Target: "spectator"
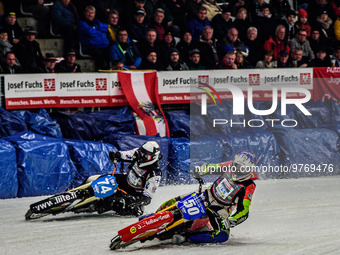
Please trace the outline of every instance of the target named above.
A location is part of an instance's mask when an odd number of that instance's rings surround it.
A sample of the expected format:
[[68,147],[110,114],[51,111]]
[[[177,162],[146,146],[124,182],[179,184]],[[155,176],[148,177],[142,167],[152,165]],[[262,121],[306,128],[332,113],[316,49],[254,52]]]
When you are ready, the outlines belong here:
[[277,60],[278,58],[278,53],[283,50],[287,51],[289,54],[290,48],[288,45],[288,42],[284,39],[286,39],[286,28],[282,25],[278,25],[276,28],[274,37],[271,36],[264,44],[264,49],[267,50],[271,49],[274,53],[274,60]]
[[248,48],[249,49],[249,53],[247,58],[246,58],[250,66],[255,66],[258,61],[263,58],[264,53],[265,51],[262,44],[260,43],[258,38],[257,37],[257,31],[258,31],[256,27],[249,27],[247,33],[247,37],[244,43]]
[[77,29],[77,25],[79,21],[79,19],[76,7],[71,3],[71,0],[59,0],[54,3],[51,9],[51,19],[53,26],[53,31],[58,34],[62,34],[64,41],[64,52],[66,52],[72,48],[73,48],[75,41],[75,37]]
[[188,29],[191,33],[194,40],[199,40],[199,39],[202,34],[203,28],[207,26],[210,26],[210,23],[207,18],[207,11],[205,7],[201,7],[197,13],[196,17],[188,21]]
[[234,50],[237,51],[241,52],[245,57],[247,57],[249,53],[249,50],[245,45],[238,37],[238,30],[235,28],[231,28],[228,32],[227,36],[222,40],[221,45],[226,51]]
[[169,56],[168,66],[166,68],[167,71],[184,70],[189,70],[189,69],[186,63],[181,60],[180,57],[179,52],[177,48],[172,48],[169,53],[170,53]]
[[153,18],[150,22],[150,28],[154,28],[157,32],[159,42],[160,41],[162,41],[164,37],[165,31],[166,31],[168,27],[165,21],[164,20],[165,14],[163,9],[159,8],[157,8],[153,16]]
[[141,40],[145,38],[146,33],[148,29],[148,25],[145,21],[144,23],[146,13],[145,12],[143,9],[139,9],[134,13],[133,17],[133,21],[132,19],[128,24],[128,27],[129,39],[134,41],[136,43]]
[[228,6],[223,6],[222,9],[222,13],[220,14],[218,14],[212,19],[211,24],[214,30],[214,37],[221,41],[228,32],[230,28],[234,27],[234,26],[231,14],[231,8],[228,4]]
[[224,69],[237,69],[237,65],[235,63],[236,56],[234,52],[235,51],[228,51],[225,55],[222,60],[221,68]]
[[240,52],[236,52],[235,63],[237,65],[237,69],[249,68],[249,64],[244,58],[243,54]]
[[307,36],[307,32],[306,30],[302,28],[303,29],[298,30],[296,37],[291,40],[290,45],[290,49],[292,50],[297,48],[302,50],[303,52],[303,57],[310,61],[311,60],[315,58],[313,51],[310,46],[309,42],[306,38]]
[[217,4],[215,0],[203,0],[201,5],[207,9],[207,18],[210,23],[216,14],[222,14],[222,10],[220,6],[218,5]]
[[[226,6],[230,7],[232,16],[236,16],[239,9],[243,8],[248,9],[248,6],[250,1],[248,0],[228,0],[228,5]],[[219,2],[225,2],[223,3],[227,2],[223,0]],[[224,3],[223,5],[225,5]]]
[[5,55],[4,61],[1,65],[2,70],[1,71],[6,74],[11,74],[22,73],[22,69],[21,66],[15,64],[16,60],[16,57],[14,53],[9,51]]
[[185,6],[185,1],[181,0],[166,0],[165,2],[171,12],[174,19],[173,21],[173,25],[175,25],[180,28],[179,29],[180,31],[184,31],[186,29],[187,13]]
[[236,28],[239,32],[239,37],[241,41],[245,41],[247,37],[247,31],[251,24],[248,17],[247,12],[248,11],[244,8],[240,8],[237,12],[234,22],[235,29]]
[[333,22],[331,18],[329,17],[327,9],[321,9],[319,15],[317,18],[316,22],[316,26],[320,28],[321,36],[322,37],[324,38],[329,42],[327,43],[331,43],[334,37],[334,31]]
[[336,20],[334,24],[334,28],[335,38],[337,41],[340,41],[340,15],[338,15]]
[[287,15],[290,12],[291,8],[290,4],[288,0],[272,0],[271,3],[273,12],[272,10],[272,12],[274,19],[277,20],[284,19]]
[[333,53],[333,49],[331,47],[330,43],[326,39],[321,37],[320,34],[320,29],[318,28],[313,28],[311,31],[311,35],[308,39],[312,50],[313,50],[314,55],[316,55],[316,51],[321,47],[326,49],[327,54],[331,54]]
[[330,8],[333,10],[334,17],[340,16],[340,1],[336,0],[330,0],[329,3]]
[[200,61],[200,57],[201,55],[199,50],[198,49],[194,49],[189,52],[190,57],[189,57],[190,59],[188,63],[189,70],[206,70],[206,67],[202,65],[201,65]]
[[102,69],[109,69],[108,58],[108,51],[109,41],[106,35],[108,31],[108,25],[101,22],[95,18],[96,10],[94,6],[89,5],[85,9],[84,15],[84,19],[79,22],[78,26],[78,30],[79,40],[82,47],[82,51],[86,54],[90,55],[95,61],[95,65],[97,70]]
[[44,60],[43,61],[42,66],[39,67],[37,71],[39,73],[55,73],[55,68],[57,59],[53,53],[46,53],[46,56]]
[[203,28],[203,30],[202,35],[199,42],[198,47],[200,51],[201,61],[202,65],[208,68],[209,69],[215,69],[218,64],[220,51],[220,47],[218,41],[213,36],[213,28],[209,26],[207,26]]
[[70,49],[65,53],[64,57],[64,61],[63,59],[59,64],[56,65],[55,71],[58,73],[76,73],[81,72],[81,67],[80,65],[76,63],[76,54],[75,50],[71,49]]
[[[6,30],[0,29],[0,59],[4,59],[7,52],[11,52],[13,50],[13,46],[8,40],[8,35]],[[16,61],[15,63],[16,65],[20,65],[20,64],[16,57]]]
[[285,19],[282,19],[280,23],[285,26],[286,30],[286,36],[285,40],[289,43],[291,39],[292,39],[295,37],[296,31],[295,23],[296,17],[296,12],[293,10],[289,10],[286,15]]
[[[96,1],[91,1],[86,5],[91,5],[93,2],[93,5],[96,9],[97,15],[96,15],[100,20],[101,22],[106,23],[110,14],[112,11],[116,11],[119,13],[123,11],[121,0],[94,0]],[[131,17],[133,16],[128,16]]]
[[8,38],[9,42],[13,45],[17,44],[23,37],[23,33],[22,29],[18,23],[17,21],[16,14],[13,12],[9,12],[5,17],[4,21],[2,25],[4,31],[7,31]]
[[192,39],[192,35],[191,35],[190,31],[185,31],[181,40],[176,46],[176,47],[179,51],[181,56],[185,63],[188,63],[190,59],[189,52],[194,49],[198,48],[198,41]]
[[274,67],[273,65],[273,61],[272,63],[274,53],[273,50],[266,50],[264,55],[264,59],[257,62],[256,64],[256,68],[272,68]]
[[176,47],[176,43],[171,31],[167,31],[162,41],[160,42],[159,47],[160,53],[159,58],[161,63],[167,63],[169,58],[170,53],[170,49],[171,49],[174,47]]
[[138,69],[141,63],[142,58],[141,60],[140,54],[134,42],[129,40],[127,31],[125,28],[121,27],[118,31],[118,35],[117,39],[114,44],[110,47],[110,60],[113,61],[117,59],[121,59],[122,60],[124,64],[124,68],[128,69],[129,70],[133,70]]
[[317,21],[317,17],[319,16],[320,10],[326,10],[328,14],[330,14],[331,19],[335,18],[334,17],[334,13],[332,8],[329,3],[325,0],[311,0],[309,4],[307,10],[307,14],[308,12],[310,22],[313,27],[315,26]]
[[112,62],[112,68],[110,69],[115,70],[127,70],[124,68],[124,64],[122,60],[121,59],[117,59],[113,61]]
[[[73,4],[76,6],[78,13],[83,15],[87,6],[91,5],[95,7],[96,11],[96,16],[102,23],[106,23],[108,18],[109,13],[114,10],[117,10],[120,14],[123,10],[123,3],[128,2],[130,1],[112,0],[72,0]],[[132,18],[132,15],[128,16]]]
[[278,56],[277,67],[280,68],[288,68],[293,66],[288,62],[288,60],[289,56],[287,51],[285,50],[283,50],[279,52]]
[[117,10],[113,10],[109,13],[108,18],[108,30],[107,37],[110,43],[111,46],[115,41],[117,37],[117,32],[120,26],[118,25],[119,19],[119,14]]
[[49,35],[50,14],[50,10],[48,5],[52,5],[54,1],[46,0],[24,0],[26,1],[22,1],[23,9],[25,11],[31,13],[33,13],[34,17],[38,19],[38,33],[40,37],[48,37]]
[[308,66],[308,62],[307,60],[303,58],[303,51],[301,49],[295,48],[296,49],[291,49],[290,54],[290,58],[288,60],[291,66],[296,67],[303,68]]
[[145,58],[143,58],[140,68],[141,69],[151,70],[155,70],[159,71],[163,70],[163,68],[161,64],[157,59],[157,57],[158,53],[152,49],[147,53]]
[[304,9],[300,9],[298,13],[298,19],[296,23],[295,22],[296,31],[302,28],[305,29],[307,33],[307,37],[309,37],[311,33],[311,26],[309,25],[308,18],[308,14]]
[[22,67],[24,73],[33,73],[37,72],[39,67],[41,66],[44,59],[42,54],[41,51],[39,43],[35,40],[37,34],[37,30],[36,32],[33,27],[29,26],[27,26],[24,30],[24,36],[22,40],[16,45],[15,45],[13,49]]
[[322,47],[320,47],[316,52],[316,57],[310,62],[308,66],[311,67],[330,67],[331,65],[331,61],[329,55],[327,55],[326,49]]
[[258,37],[260,41],[262,43],[269,39],[269,38],[275,31],[275,26],[276,22],[275,21],[272,17],[269,4],[264,4],[262,5],[260,14],[256,16],[255,21],[256,26],[258,29]]
[[333,55],[335,59],[335,67],[340,67],[340,45],[338,45],[335,49]]
[[186,0],[185,6],[186,4],[186,9],[188,17],[188,19],[191,19],[196,18],[197,14],[199,10],[202,6],[203,1],[201,0]]
[[156,52],[158,57],[160,51],[159,48],[159,44],[157,40],[157,33],[155,29],[150,28],[147,32],[144,39],[142,40],[137,43],[137,47],[141,55],[141,56],[143,60],[149,53],[152,50]]
[[[135,14],[137,10],[141,9],[145,11],[146,11],[145,7],[146,3],[146,0],[128,0],[126,1],[120,1],[125,3],[123,14],[121,13],[120,18],[121,16],[120,24],[125,24],[129,22],[131,18]],[[148,16],[147,17],[147,22],[149,22],[150,21]],[[149,15],[148,13],[146,14]]]
[[249,13],[250,17],[250,20],[253,22],[255,22],[258,16],[260,16],[262,11],[262,7],[264,4],[268,4],[264,1],[266,0],[251,0],[248,2],[250,2],[247,9],[251,12]]
[[146,0],[145,7],[145,9],[147,16],[148,21],[150,21],[152,18],[156,10],[156,9],[160,8],[164,10],[165,14],[165,22],[170,26],[174,25],[172,23],[174,18],[173,18],[172,14],[166,4],[161,0]]

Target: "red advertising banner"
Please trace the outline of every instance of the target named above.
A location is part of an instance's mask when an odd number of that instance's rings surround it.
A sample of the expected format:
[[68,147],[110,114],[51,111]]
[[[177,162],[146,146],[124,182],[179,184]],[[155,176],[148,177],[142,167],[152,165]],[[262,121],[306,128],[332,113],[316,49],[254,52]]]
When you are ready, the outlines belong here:
[[314,68],[313,70],[314,74],[314,101],[318,101],[320,100],[324,101],[328,99],[332,99],[340,103],[340,67],[322,67],[318,68]]

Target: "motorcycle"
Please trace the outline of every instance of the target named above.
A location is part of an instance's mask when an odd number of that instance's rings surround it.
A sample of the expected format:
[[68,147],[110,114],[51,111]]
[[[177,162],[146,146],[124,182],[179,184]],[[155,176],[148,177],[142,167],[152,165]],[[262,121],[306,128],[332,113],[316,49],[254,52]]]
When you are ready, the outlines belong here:
[[172,205],[166,208],[148,216],[146,216],[139,221],[118,231],[118,235],[111,240],[110,249],[113,250],[123,248],[139,241],[142,242],[156,238],[162,240],[170,238],[176,233],[183,233],[187,227],[190,227],[196,219],[200,218],[206,214],[206,208],[210,204],[206,201],[204,193],[202,191],[203,180],[199,177],[199,188],[198,193],[192,193],[186,196]]
[[29,209],[25,215],[25,220],[31,220],[40,218],[49,215],[54,215],[67,212],[82,213],[89,213],[97,211],[99,213],[106,212],[99,210],[97,205],[101,203],[104,204],[105,201],[110,200],[110,203],[114,203],[116,199],[118,202],[123,196],[127,196],[126,193],[118,188],[118,184],[114,176],[114,173],[116,169],[116,163],[112,175],[104,175],[89,183],[86,183],[62,193],[57,194],[35,203],[31,204]]

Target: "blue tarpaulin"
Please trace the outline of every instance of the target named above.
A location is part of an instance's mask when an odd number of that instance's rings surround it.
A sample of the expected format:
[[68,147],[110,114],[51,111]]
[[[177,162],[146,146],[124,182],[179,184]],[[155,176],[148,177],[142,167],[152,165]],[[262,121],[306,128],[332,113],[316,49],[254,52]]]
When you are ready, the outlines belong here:
[[38,134],[49,136],[57,138],[62,138],[62,133],[59,125],[56,121],[52,120],[48,113],[47,113],[45,109],[40,109],[37,113],[33,113],[27,110],[17,111],[12,111],[12,113],[21,119],[26,123],[28,130]]
[[0,139],[0,195],[0,199],[9,198],[13,198],[17,196],[18,188],[17,167],[16,152],[14,147],[10,142],[6,141]]
[[168,121],[170,133],[170,136],[180,138],[178,137],[186,138],[190,138],[190,125],[189,127],[190,119],[190,114],[185,111],[172,111],[166,113],[166,117]]
[[16,150],[17,157],[18,179],[19,183],[18,196],[21,197],[28,196],[49,195],[64,191],[69,187],[72,182],[76,172],[76,169],[70,158],[68,146],[60,139],[53,138],[32,133],[33,132],[28,132],[24,133],[19,133],[16,135],[3,138],[13,144]]
[[120,134],[131,135],[135,132],[134,128],[135,122],[135,118],[131,114],[127,107],[125,107],[115,110],[110,110],[95,112],[86,112],[68,113],[62,112],[52,113],[51,116],[52,118],[57,120],[61,128],[64,138],[71,139],[94,141],[97,141],[103,138],[112,134]]
[[14,135],[19,132],[23,132],[28,131],[27,127],[24,121],[22,120],[17,116],[11,113],[0,107],[0,137],[4,137]]
[[[280,147],[280,164],[291,167],[291,168],[300,167],[298,170],[285,173],[283,172],[281,177],[288,177],[295,176],[297,177],[315,175],[321,175],[334,174],[335,172],[339,172],[340,159],[339,146],[339,136],[335,131],[328,129],[278,129],[272,131],[276,138]],[[326,164],[330,166],[334,169],[324,169],[316,170],[306,169],[321,165],[319,164]]]
[[[77,170],[76,174],[73,181],[71,185],[72,188],[82,184],[84,180],[88,177],[92,175],[96,175],[111,174],[114,169],[114,165],[110,161],[109,156],[109,152],[113,150],[118,150],[113,145],[104,143],[83,141],[75,140],[65,140],[65,142],[69,148],[71,158]],[[115,173],[120,173],[120,163],[118,163],[117,168]]]

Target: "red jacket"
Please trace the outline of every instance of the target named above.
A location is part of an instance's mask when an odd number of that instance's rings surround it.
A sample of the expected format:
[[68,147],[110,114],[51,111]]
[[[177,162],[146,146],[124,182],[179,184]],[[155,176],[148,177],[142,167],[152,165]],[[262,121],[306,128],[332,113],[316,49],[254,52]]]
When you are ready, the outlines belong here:
[[287,42],[282,41],[279,45],[277,41],[272,38],[272,36],[266,41],[265,41],[264,45],[264,49],[267,50],[273,50],[274,54],[273,59],[276,60],[277,60],[279,52],[283,50],[286,50],[288,54],[290,50],[290,48],[287,43]]

